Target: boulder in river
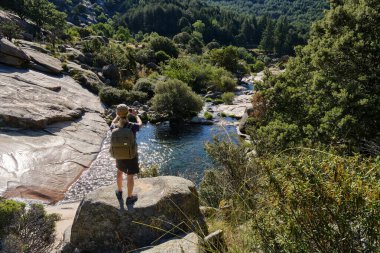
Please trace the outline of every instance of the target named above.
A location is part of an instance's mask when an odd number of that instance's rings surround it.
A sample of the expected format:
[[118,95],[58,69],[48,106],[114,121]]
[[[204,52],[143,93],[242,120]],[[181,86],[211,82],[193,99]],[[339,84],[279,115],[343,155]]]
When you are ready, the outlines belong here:
[[184,233],[197,232],[201,234],[207,234],[207,230],[203,216],[200,211],[198,196],[195,186],[191,181],[179,177],[169,176],[161,176],[163,177],[145,178],[136,180],[135,185],[135,193],[137,193],[139,199],[133,206],[123,207],[124,203],[119,203],[115,196],[116,184],[109,186],[103,187],[87,195],[82,201],[77,211],[71,231],[71,244],[82,251],[97,253],[104,252],[122,252],[122,250],[133,250],[139,248],[153,245],[162,239],[175,237]]

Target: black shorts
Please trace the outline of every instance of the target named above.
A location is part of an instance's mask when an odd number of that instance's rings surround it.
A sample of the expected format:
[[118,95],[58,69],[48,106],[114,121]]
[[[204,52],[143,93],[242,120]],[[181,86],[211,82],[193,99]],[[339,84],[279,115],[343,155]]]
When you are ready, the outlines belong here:
[[116,160],[116,167],[121,171],[129,175],[131,175],[139,173],[139,167],[138,156],[136,156],[136,157],[132,159],[128,159]]

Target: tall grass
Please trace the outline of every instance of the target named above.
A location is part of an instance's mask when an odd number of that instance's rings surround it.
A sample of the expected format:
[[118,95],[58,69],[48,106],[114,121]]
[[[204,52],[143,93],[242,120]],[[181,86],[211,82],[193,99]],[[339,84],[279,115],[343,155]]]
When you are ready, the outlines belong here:
[[215,159],[215,169],[207,172],[200,188],[200,194],[203,204],[219,208],[219,213],[208,218],[208,225],[215,229],[221,228],[225,230],[230,251],[235,252],[380,252],[380,159],[357,155],[345,157],[335,155],[331,152],[325,152],[309,149],[294,149],[277,154],[258,157],[251,155],[246,147],[225,142],[216,141],[207,146],[207,151]]

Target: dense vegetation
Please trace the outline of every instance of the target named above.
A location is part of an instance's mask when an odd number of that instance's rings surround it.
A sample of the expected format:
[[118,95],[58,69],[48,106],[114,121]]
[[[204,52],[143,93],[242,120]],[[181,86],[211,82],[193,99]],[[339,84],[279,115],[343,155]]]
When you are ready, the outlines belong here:
[[32,204],[27,210],[25,204],[11,200],[0,199],[0,240],[3,244],[0,244],[0,252],[21,252],[30,253],[39,252],[44,253],[51,252],[53,244],[55,240],[55,223],[59,220],[59,216],[52,214],[46,214],[46,213],[42,205],[38,204]]
[[308,31],[310,23],[318,19],[322,18],[323,14],[323,10],[328,8],[327,1],[323,0],[209,0],[209,2],[219,6],[223,6],[224,8],[238,11],[256,15],[256,16],[269,15],[273,18],[277,19],[281,16],[285,16],[294,24],[298,27],[302,27]]
[[278,77],[269,77],[263,84],[257,86],[258,92],[256,96],[262,96],[265,104],[262,115],[252,121],[251,134],[257,145],[258,150],[269,150],[274,151],[301,145],[312,146],[317,144],[338,146],[348,151],[363,151],[363,145],[369,142],[379,143],[380,139],[379,129],[380,121],[380,86],[379,81],[380,71],[379,58],[380,44],[378,38],[380,32],[379,21],[379,3],[371,1],[346,1],[342,2],[336,1],[333,5],[333,9],[327,13],[324,19],[314,24],[311,33],[311,37],[307,46],[297,49],[297,56],[290,61],[284,74]]
[[[246,129],[252,140],[251,144],[236,144],[220,141],[207,145],[206,149],[215,162],[216,168],[206,173],[200,188],[200,194],[204,204],[218,208],[217,214],[208,220],[212,230],[217,227],[225,230],[230,249],[239,252],[379,252],[379,225],[380,117],[379,62],[380,4],[373,0],[331,0],[331,10],[327,11],[323,19],[313,24],[308,45],[296,48],[296,56],[290,59],[283,74],[274,77],[267,69],[264,82],[255,84],[255,94],[252,98],[253,113],[248,120]],[[296,22],[315,20],[326,6],[321,1],[229,1],[240,5],[233,7],[224,0],[225,9],[195,0],[182,1],[170,0],[146,1],[107,0],[102,6],[93,1],[91,5],[100,22],[83,27],[71,26],[56,38],[76,46],[85,53],[84,60],[75,59],[98,75],[106,85],[91,85],[84,74],[66,67],[72,76],[100,97],[103,102],[110,106],[120,103],[132,104],[136,101],[147,104],[173,122],[194,116],[202,109],[203,100],[197,94],[220,93],[219,102],[230,104],[237,84],[246,73],[261,71],[271,61],[268,52],[279,56],[292,53],[294,45],[302,43],[306,30]],[[54,8],[44,0],[38,0],[23,7],[1,2],[1,6],[14,11],[24,18],[30,19],[41,28],[48,29],[51,20],[40,22],[33,17],[31,5],[38,3]],[[83,21],[78,15],[87,9],[80,0],[72,0],[58,6],[68,14],[70,20],[77,24]],[[66,57],[53,47],[52,52],[67,61]],[[262,50],[247,50],[251,45]],[[212,115],[205,113],[203,117],[211,119]],[[108,75],[103,66],[112,71]],[[12,24],[5,29],[10,33]],[[1,226],[7,222],[0,219]],[[26,17],[23,9],[29,10]]]
[[200,194],[205,204],[220,208],[215,214],[209,217],[209,224],[214,229],[225,229],[231,251],[243,252],[378,252],[380,248],[380,201],[380,154],[379,149],[380,137],[379,124],[380,106],[379,63],[380,5],[378,1],[366,0],[360,1],[332,1],[332,9],[327,12],[324,18],[313,25],[308,45],[297,49],[297,56],[289,61],[284,74],[273,76],[267,70],[267,78],[256,86],[257,91],[253,98],[253,115],[249,119],[249,131],[254,145],[240,144],[217,140],[207,146],[208,153],[214,158],[216,168],[206,173],[200,188]]
[[380,248],[380,204],[379,199],[380,189],[379,182],[380,160],[361,156],[343,157],[330,152],[302,149],[271,155],[256,157],[245,147],[219,141],[207,146],[208,153],[216,160],[217,169],[207,172],[200,188],[200,193],[205,205],[221,208],[220,211],[208,218],[210,226],[214,229],[224,229],[231,252],[237,252],[364,252],[377,252]]
[[[39,28],[34,31],[35,35],[42,36],[41,29],[46,29],[50,31],[50,33],[46,34],[54,45],[60,35],[62,35],[66,25],[66,14],[57,10],[54,4],[51,3],[47,0],[13,0],[11,1],[3,1],[0,3],[0,7],[10,10],[14,11],[21,19],[29,19],[35,23],[37,28]],[[11,25],[13,29],[20,29],[16,24]]]
[[[251,13],[244,14],[239,11],[226,9],[211,5],[204,1],[196,0],[192,0],[180,1],[176,0],[142,1],[131,1],[119,0],[107,1],[102,6],[95,1],[89,6],[84,5],[83,1],[75,0],[70,2],[54,1],[61,10],[67,13],[70,21],[77,25],[81,24],[84,18],[80,19],[78,17],[92,9],[95,13],[85,15],[89,16],[98,21],[96,26],[109,26],[116,30],[120,27],[127,27],[132,34],[141,34],[155,32],[161,35],[171,37],[183,32],[191,34],[192,38],[191,43],[193,48],[202,43],[206,44],[211,42],[216,41],[224,45],[234,45],[254,47],[258,45],[264,45],[263,49],[274,51],[274,42],[286,44],[285,48],[281,52],[278,50],[274,52],[281,55],[293,53],[293,46],[305,42],[308,26],[301,28],[295,26],[287,19],[283,19],[277,22],[278,16],[263,15],[267,12],[258,13],[257,17]],[[323,7],[315,9],[313,13],[317,13],[321,15]],[[311,15],[310,20],[314,20],[317,15]],[[295,15],[302,15],[299,12]],[[104,35],[109,37],[109,33]]]

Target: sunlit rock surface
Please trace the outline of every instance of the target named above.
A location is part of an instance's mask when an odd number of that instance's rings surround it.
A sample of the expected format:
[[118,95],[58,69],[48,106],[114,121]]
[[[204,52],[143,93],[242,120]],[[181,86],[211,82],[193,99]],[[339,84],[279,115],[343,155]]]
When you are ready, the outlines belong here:
[[[71,230],[71,244],[82,251],[97,253],[114,252],[122,252],[159,244],[162,239],[174,238],[185,233],[197,232],[202,235],[208,233],[203,216],[200,211],[198,196],[194,183],[183,178],[171,176],[160,176],[162,177],[146,178],[136,180],[134,192],[138,195],[138,200],[132,205],[125,206],[123,201],[119,202],[115,196],[116,184],[100,188],[86,195],[79,206]],[[196,252],[192,250],[187,252]]]
[[70,77],[55,77],[31,70],[19,69],[0,65],[0,192],[6,196],[41,199],[53,202],[63,198],[65,192],[69,187],[91,163],[96,156],[100,148],[107,131],[107,125],[101,115],[103,108],[98,98],[87,90],[83,88]]

